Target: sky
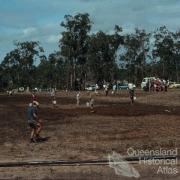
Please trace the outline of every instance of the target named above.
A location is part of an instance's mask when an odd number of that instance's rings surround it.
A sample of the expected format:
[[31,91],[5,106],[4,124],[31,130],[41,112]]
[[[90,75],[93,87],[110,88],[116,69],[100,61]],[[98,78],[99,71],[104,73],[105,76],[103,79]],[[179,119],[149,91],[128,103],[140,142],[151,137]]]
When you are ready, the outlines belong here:
[[152,31],[161,26],[165,25],[169,30],[176,31],[180,29],[180,0],[0,0],[0,62],[2,61],[6,54],[15,48],[14,43],[16,41],[39,41],[41,45],[44,49],[46,54],[52,53],[58,49],[58,42],[61,36],[61,32],[65,30],[59,25],[64,19],[64,15],[75,15],[78,13],[89,13],[91,21],[93,22],[92,26],[91,33],[101,30],[107,33],[111,33],[113,30],[116,24],[122,27],[124,32],[127,33],[133,32],[136,27],[145,29],[148,31]]

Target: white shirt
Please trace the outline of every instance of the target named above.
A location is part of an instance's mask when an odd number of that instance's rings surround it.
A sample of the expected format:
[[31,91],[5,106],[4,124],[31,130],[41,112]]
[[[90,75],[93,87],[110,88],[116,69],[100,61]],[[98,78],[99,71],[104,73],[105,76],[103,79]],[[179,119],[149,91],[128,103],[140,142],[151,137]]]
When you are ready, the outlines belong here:
[[129,89],[132,90],[135,88],[135,85],[131,83],[129,83],[128,86]]

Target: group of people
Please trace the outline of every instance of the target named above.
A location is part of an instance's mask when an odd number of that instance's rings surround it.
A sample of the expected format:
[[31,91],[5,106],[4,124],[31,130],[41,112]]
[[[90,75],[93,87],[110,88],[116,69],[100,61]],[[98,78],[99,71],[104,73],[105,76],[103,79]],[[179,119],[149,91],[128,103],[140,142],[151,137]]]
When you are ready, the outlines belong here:
[[[129,95],[131,104],[134,104],[134,100],[136,99],[135,94],[135,85],[133,83],[129,83],[128,86]],[[108,96],[109,88],[109,84],[102,86],[104,87],[105,95],[106,96]],[[114,94],[115,93],[117,89],[117,85],[114,83],[112,87],[112,94]]]
[[164,79],[156,78],[157,79],[152,79],[149,81],[148,82],[146,85],[146,89],[158,92],[163,91],[167,91],[167,89],[169,85],[169,81]]
[[[31,129],[30,140],[31,143],[33,143],[41,141],[43,139],[40,135],[40,133],[42,129],[42,120],[43,119],[39,118],[38,113],[39,104],[37,100],[37,97],[35,93],[32,93],[32,99],[28,106],[27,112],[28,118],[28,124]],[[132,105],[134,102],[135,97],[134,96],[135,87],[134,85],[130,83],[129,86],[129,95],[131,102]],[[94,113],[94,99],[92,93],[90,93],[88,102],[86,103],[87,107],[90,107],[92,113],[93,111]],[[79,91],[76,95],[77,106],[81,105],[80,104],[80,93]],[[51,95],[53,102],[56,104],[54,101],[56,101],[55,97],[55,93],[53,92]],[[108,85],[105,89],[106,97],[108,94]]]
[[[92,113],[93,111],[94,113],[94,98],[93,98],[91,93],[90,93],[89,97],[90,95],[89,100],[90,101],[86,102],[86,106],[89,107],[90,107]],[[76,105],[79,106],[80,104],[80,93],[79,91],[76,95],[76,103],[77,101]]]

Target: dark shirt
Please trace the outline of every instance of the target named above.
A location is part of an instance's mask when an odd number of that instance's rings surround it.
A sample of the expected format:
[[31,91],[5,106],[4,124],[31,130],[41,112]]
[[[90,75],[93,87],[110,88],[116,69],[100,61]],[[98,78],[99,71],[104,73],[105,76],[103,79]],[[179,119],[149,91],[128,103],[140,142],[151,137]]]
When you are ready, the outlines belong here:
[[129,92],[130,96],[134,96],[134,89],[129,89]]
[[37,116],[37,108],[36,108],[32,106],[28,106],[27,112],[28,120],[29,121],[31,122],[36,120],[36,118],[34,116],[35,113]]

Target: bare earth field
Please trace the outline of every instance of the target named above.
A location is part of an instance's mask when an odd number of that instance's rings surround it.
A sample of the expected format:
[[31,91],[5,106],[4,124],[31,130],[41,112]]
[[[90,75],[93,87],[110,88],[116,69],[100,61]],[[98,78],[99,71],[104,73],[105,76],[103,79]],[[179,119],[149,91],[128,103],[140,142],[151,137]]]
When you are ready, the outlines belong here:
[[[50,97],[47,93],[38,93],[37,97],[40,104],[39,115],[43,120],[44,126],[42,136],[49,137],[47,142],[31,144],[29,141],[30,130],[27,124],[27,106],[31,99],[31,94],[16,94],[12,96],[8,96],[4,94],[0,94],[0,163],[5,162],[15,162],[45,160],[72,160],[107,159],[109,154],[114,151],[124,156],[128,156],[127,152],[130,147],[136,150],[152,150],[161,149],[168,150],[180,148],[180,90],[172,90],[167,92],[155,93],[143,92],[137,89],[136,94],[137,99],[134,105],[130,105],[127,91],[121,91],[114,95],[110,94],[107,98],[101,91],[99,95],[94,95],[95,103],[94,113],[85,105],[89,97],[87,92],[81,92],[81,105],[77,108],[76,103],[75,92],[66,92],[62,91],[57,93],[57,106],[53,109]],[[85,166],[35,166],[13,167],[0,167],[0,179],[92,179],[110,179],[136,179],[117,175],[114,170],[107,165],[87,165]],[[150,180],[151,179],[180,179],[180,167],[179,162],[173,168],[177,169],[178,173],[174,174],[162,173],[157,173],[158,166],[152,165],[143,165],[139,163],[132,164],[140,174],[140,179]]]

